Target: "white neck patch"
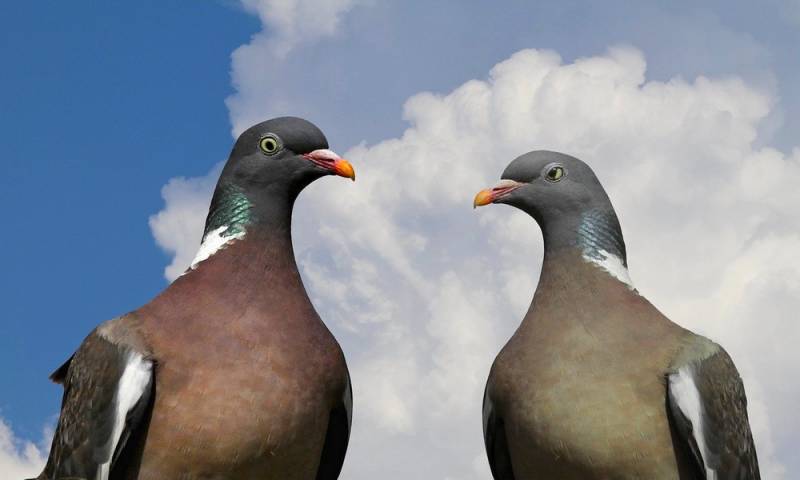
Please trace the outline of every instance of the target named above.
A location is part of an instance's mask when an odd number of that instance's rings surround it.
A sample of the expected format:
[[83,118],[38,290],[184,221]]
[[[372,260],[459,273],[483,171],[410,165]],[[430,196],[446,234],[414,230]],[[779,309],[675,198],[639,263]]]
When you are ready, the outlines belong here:
[[195,269],[198,264],[214,255],[218,251],[223,248],[228,244],[236,240],[245,237],[245,230],[226,236],[222,234],[230,227],[225,225],[206,233],[197,253],[191,263],[189,270]]
[[598,252],[603,258],[602,260],[595,258],[584,253],[583,257],[586,261],[596,265],[604,270],[610,275],[628,286],[629,289],[636,290],[632,283],[628,270],[622,262],[621,258],[604,250],[599,250]]

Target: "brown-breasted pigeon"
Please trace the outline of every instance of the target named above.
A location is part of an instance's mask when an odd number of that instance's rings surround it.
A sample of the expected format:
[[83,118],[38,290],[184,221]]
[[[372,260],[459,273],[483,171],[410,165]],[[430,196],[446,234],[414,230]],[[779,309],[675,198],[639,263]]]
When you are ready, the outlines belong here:
[[331,480],[339,477],[350,433],[352,400],[348,369],[338,343],[314,310],[302,283],[292,250],[291,223],[293,204],[301,190],[319,177],[334,174],[354,179],[353,166],[330,150],[324,134],[310,122],[290,116],[258,123],[240,135],[221,174],[212,199],[199,252],[187,271],[150,302],[134,311],[104,323],[91,332],[71,358],[50,377],[64,386],[62,407],[49,458],[38,480],[182,480]]
[[534,151],[518,157],[507,167],[498,186],[479,192],[473,204],[505,203],[521,209],[537,221],[544,237],[544,259],[539,282],[529,309],[517,331],[496,357],[486,386],[483,413],[485,446],[495,480],[572,479],[664,479],[748,480],[759,478],[758,463],[747,416],[745,390],[734,363],[722,347],[673,323],[635,290],[628,275],[626,251],[619,222],[606,192],[589,166],[576,158],[556,152]]

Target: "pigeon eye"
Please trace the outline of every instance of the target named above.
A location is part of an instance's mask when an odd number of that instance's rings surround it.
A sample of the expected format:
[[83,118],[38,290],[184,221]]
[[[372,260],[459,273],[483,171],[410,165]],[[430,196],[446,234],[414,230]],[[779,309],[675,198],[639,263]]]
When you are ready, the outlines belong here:
[[269,134],[263,137],[262,137],[259,143],[259,146],[262,152],[268,155],[273,155],[281,149],[281,145],[279,140],[275,135]]
[[545,179],[552,182],[557,182],[561,180],[565,174],[565,170],[562,166],[554,165],[556,166],[551,166],[546,169]]

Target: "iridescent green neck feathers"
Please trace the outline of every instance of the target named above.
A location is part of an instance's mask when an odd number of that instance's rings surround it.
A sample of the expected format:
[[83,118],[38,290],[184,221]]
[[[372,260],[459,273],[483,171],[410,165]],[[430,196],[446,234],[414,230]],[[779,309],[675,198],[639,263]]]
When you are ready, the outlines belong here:
[[222,227],[227,227],[224,232],[224,236],[231,236],[245,231],[245,227],[253,222],[252,213],[252,205],[250,201],[243,191],[238,187],[234,185],[220,186],[213,197],[204,232],[204,238],[210,232],[215,231]]

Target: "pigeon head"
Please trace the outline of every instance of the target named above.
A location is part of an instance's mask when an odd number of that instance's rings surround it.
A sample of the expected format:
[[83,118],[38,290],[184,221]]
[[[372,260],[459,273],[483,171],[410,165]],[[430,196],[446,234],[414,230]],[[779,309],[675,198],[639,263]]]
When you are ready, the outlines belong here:
[[578,247],[585,255],[598,256],[611,253],[625,263],[625,247],[619,223],[611,203],[603,187],[590,167],[581,160],[565,154],[549,151],[533,151],[520,156],[510,163],[501,176],[502,180],[494,187],[480,191],[475,197],[473,205],[477,207],[495,203],[507,204],[523,210],[534,218],[541,227],[545,241],[545,248],[552,250],[563,247]]
[[355,180],[355,173],[350,163],[328,148],[328,142],[321,130],[309,121],[295,117],[281,117],[265,121],[248,128],[238,138],[222,171],[213,196],[204,235],[224,227],[226,235],[232,235],[250,224],[285,225],[290,220],[293,203],[300,191],[318,178],[329,175],[337,175]]
[[220,184],[233,183],[253,193],[263,190],[273,189],[286,190],[296,194],[313,181],[325,175],[338,175],[355,180],[354,170],[350,164],[328,148],[328,142],[321,130],[312,123],[298,117],[282,117],[265,121],[248,128],[238,137],[220,178]]

